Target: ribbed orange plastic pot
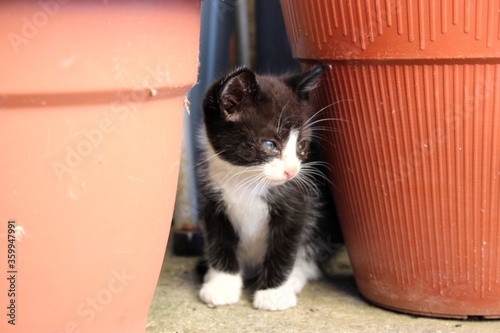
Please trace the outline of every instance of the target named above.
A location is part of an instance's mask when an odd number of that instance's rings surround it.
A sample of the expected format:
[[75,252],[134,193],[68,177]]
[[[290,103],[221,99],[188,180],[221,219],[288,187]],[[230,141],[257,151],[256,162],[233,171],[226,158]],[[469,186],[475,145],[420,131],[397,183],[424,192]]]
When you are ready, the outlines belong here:
[[100,1],[79,1],[46,0],[42,1],[2,1],[0,5],[0,146],[0,331],[25,333],[128,332],[144,332],[149,308],[160,272],[169,232],[176,190],[180,155],[184,95],[196,80],[200,19],[200,2],[196,0]]
[[500,133],[500,38],[498,3],[494,1],[303,1],[281,0],[293,54],[308,67],[312,60],[326,62],[328,70],[315,102],[318,109],[325,107],[326,131],[325,155],[332,170],[330,175],[346,244],[359,290],[368,300],[383,307],[411,313],[443,317],[481,316],[495,318],[500,316]]

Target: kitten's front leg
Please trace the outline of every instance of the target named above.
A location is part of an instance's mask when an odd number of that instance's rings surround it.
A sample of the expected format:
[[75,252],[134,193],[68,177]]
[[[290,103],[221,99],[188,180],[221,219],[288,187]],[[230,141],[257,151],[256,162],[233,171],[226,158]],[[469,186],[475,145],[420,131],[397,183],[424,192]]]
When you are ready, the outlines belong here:
[[220,306],[233,304],[239,301],[243,284],[240,274],[236,274],[226,273],[209,267],[209,270],[205,276],[203,285],[199,294],[200,298],[204,303],[216,306]]
[[278,222],[272,217],[269,227],[268,250],[262,268],[261,274],[259,278],[259,287],[255,294],[253,303],[254,307],[258,309],[271,311],[284,310],[297,305],[297,297],[291,275],[298,249],[298,245],[301,229],[299,225],[294,225],[289,221],[282,221]]
[[239,271],[239,266],[236,254],[239,239],[232,225],[224,212],[216,206],[216,202],[207,205],[204,212],[205,222],[206,259],[210,268],[204,278],[204,282],[199,293],[200,299],[205,303],[217,306],[227,305],[237,303],[240,297],[243,284],[242,278]]

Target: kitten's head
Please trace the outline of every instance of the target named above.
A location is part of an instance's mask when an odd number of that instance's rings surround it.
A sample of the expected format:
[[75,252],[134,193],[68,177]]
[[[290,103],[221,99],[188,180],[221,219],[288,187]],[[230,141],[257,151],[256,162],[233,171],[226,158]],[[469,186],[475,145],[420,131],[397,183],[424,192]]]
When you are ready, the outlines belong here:
[[259,166],[269,184],[281,184],[295,177],[300,171],[302,163],[307,159],[312,135],[311,122],[312,110],[308,102],[310,92],[316,88],[323,70],[323,66],[317,66],[310,70],[298,75],[280,78],[272,76],[261,76],[246,68],[238,69],[215,83],[208,89],[203,104],[205,130],[210,145],[220,158],[234,165],[252,167]]

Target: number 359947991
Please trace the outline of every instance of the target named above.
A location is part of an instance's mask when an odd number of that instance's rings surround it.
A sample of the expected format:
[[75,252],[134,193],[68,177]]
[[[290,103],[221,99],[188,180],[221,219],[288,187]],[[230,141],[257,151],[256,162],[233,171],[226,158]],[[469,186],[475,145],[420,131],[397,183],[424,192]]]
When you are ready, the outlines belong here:
[[16,230],[15,221],[8,221],[8,237],[7,241],[8,245],[7,254],[7,259],[8,269],[11,270],[15,270],[16,268]]

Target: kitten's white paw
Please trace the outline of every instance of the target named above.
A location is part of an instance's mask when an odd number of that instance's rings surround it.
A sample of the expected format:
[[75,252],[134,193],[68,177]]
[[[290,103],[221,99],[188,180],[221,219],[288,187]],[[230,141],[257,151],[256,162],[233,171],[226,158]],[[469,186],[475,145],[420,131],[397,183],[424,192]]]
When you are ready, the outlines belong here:
[[280,287],[272,289],[259,290],[255,293],[254,297],[253,306],[258,309],[262,310],[273,311],[284,310],[293,307],[297,305],[297,298],[295,293],[293,289],[288,283]]
[[299,294],[305,286],[309,280],[313,280],[320,277],[320,271],[315,262],[309,262],[301,259],[296,261],[294,268],[289,279],[289,282],[293,287],[295,293]]
[[200,298],[204,303],[216,306],[222,306],[237,303],[240,297],[243,284],[242,277],[238,274],[230,274],[210,269],[205,276],[204,283],[199,293]]

